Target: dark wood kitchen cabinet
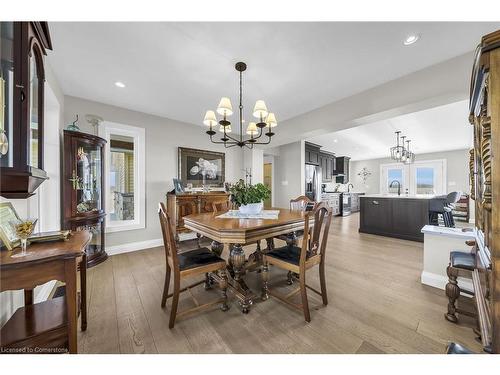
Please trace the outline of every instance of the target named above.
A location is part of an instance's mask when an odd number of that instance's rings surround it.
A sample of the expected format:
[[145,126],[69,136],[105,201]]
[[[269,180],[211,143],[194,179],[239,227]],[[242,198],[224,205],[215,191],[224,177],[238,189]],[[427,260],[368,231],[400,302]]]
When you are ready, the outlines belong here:
[[322,178],[323,182],[329,182],[333,181],[333,177],[335,166],[335,155],[332,153],[324,151],[321,151],[319,155],[320,161],[320,165],[322,172]]
[[429,199],[414,198],[370,197],[360,196],[360,223],[359,232],[423,242],[423,235],[421,232],[422,227],[428,224]]
[[320,146],[309,142],[305,142],[305,163],[307,164],[320,165]]
[[338,183],[346,184],[349,182],[350,174],[349,176],[349,171],[350,157],[344,156],[340,157],[337,157],[335,161],[336,161],[335,172],[335,182]]
[[30,197],[41,183],[49,177],[43,168],[44,101],[44,87],[45,81],[44,58],[47,50],[52,48],[47,22],[0,22],[0,173],[2,177],[0,181],[0,195],[6,198],[19,199]]

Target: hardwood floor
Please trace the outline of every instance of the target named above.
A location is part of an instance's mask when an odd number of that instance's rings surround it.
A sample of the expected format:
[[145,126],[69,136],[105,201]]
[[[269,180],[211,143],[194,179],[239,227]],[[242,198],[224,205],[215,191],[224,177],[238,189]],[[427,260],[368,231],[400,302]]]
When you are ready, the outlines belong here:
[[[481,349],[480,344],[475,341],[470,319],[461,316],[458,325],[447,322],[443,317],[447,303],[444,291],[421,285],[420,278],[424,245],[420,243],[357,233],[359,216],[355,215],[342,218],[335,217],[332,222],[326,258],[329,305],[325,307],[314,293],[309,293],[312,321],[306,324],[302,315],[273,298],[265,302],[257,301],[247,316],[241,313],[234,298],[230,293],[231,309],[224,313],[216,308],[178,320],[173,330],[168,329],[169,301],[166,309],[159,308],[164,278],[164,248],[156,248],[114,256],[88,271],[88,327],[86,332],[79,332],[79,352],[84,353],[443,353],[449,339],[461,343],[479,353]],[[287,289],[285,273],[275,268],[270,269],[270,287]],[[207,292],[200,286],[193,291],[200,304],[213,299],[219,292],[217,288]],[[260,291],[260,274],[252,273],[246,276],[249,285],[256,291]],[[188,293],[183,293],[179,305],[180,310],[193,303]],[[312,272],[307,284],[319,286],[319,276]],[[471,301],[462,298],[466,308],[472,309]],[[196,246],[193,242],[182,246]],[[250,254],[254,248],[247,248]]]

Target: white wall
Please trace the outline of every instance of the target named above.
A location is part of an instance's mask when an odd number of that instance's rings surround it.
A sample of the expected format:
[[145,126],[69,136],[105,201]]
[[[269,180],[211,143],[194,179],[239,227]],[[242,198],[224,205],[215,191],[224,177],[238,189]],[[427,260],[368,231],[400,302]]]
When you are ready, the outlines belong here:
[[[438,152],[434,153],[420,154],[416,156],[417,160],[429,160],[446,159],[447,163],[447,185],[446,192],[456,191],[469,192],[469,154],[468,150],[454,150],[456,151]],[[358,161],[351,161],[350,166],[350,179],[354,186],[356,191],[366,192],[370,194],[379,193],[380,187],[380,165],[393,162],[389,157],[382,159],[377,159]],[[365,166],[372,174],[367,180],[364,185],[362,179],[358,174]]]
[[92,133],[92,128],[85,120],[85,114],[92,114],[98,115],[111,122],[145,128],[146,138],[146,228],[115,233],[106,234],[106,247],[112,247],[120,252],[120,247],[130,243],[156,240],[160,240],[161,234],[157,213],[158,202],[166,200],[165,194],[174,188],[172,179],[177,177],[177,157],[178,147],[189,147],[226,153],[226,181],[233,182],[244,177],[243,168],[243,152],[238,146],[226,150],[223,146],[210,143],[204,127],[184,123],[169,119],[78,98],[66,96],[64,109],[65,115],[65,124],[71,123],[77,113],[80,119],[78,124],[83,131]]
[[288,208],[290,200],[304,194],[305,190],[304,176],[305,172],[305,162],[304,141],[299,141],[285,145],[279,146],[279,151],[273,150],[274,160],[275,190],[273,193],[275,206],[281,208]]
[[263,183],[263,166],[264,162],[263,158],[264,158],[263,150],[256,148],[252,149],[248,149],[244,148],[244,169],[251,169],[252,179],[252,184]]

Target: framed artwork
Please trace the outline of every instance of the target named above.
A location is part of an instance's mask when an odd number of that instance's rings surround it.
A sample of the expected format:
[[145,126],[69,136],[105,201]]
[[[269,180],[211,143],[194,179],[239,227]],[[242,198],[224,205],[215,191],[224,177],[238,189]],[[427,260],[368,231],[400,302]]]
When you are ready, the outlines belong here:
[[0,204],[0,238],[4,246],[9,250],[11,250],[19,245],[20,241],[15,231],[11,226],[9,222],[12,221],[20,221],[19,216],[10,202],[4,202]]
[[225,153],[215,152],[203,150],[180,147],[178,149],[178,177],[186,187],[189,182],[194,187],[201,187],[204,185],[208,185],[220,187],[224,186],[225,178]]
[[176,194],[183,193],[184,191],[183,185],[181,180],[176,178],[174,178],[173,181],[175,192]]

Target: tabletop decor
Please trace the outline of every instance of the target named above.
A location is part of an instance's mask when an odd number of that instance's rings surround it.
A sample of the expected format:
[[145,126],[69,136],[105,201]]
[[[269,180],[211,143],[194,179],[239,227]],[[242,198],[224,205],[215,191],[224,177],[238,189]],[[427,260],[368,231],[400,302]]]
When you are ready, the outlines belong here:
[[[222,97],[216,110],[222,118],[218,123],[214,110],[207,110],[203,121],[204,125],[209,126],[209,130],[205,132],[209,135],[211,143],[220,144],[224,144],[225,148],[236,146],[252,149],[255,144],[269,144],[273,135],[272,128],[277,127],[277,121],[274,113],[269,112],[263,100],[257,100],[252,113],[258,122],[249,122],[245,133],[251,137],[244,139],[243,123],[242,84],[242,73],[247,69],[247,65],[243,62],[237,62],[235,68],[239,73],[239,131],[234,137],[228,134],[232,132],[231,126],[231,122],[226,119],[233,114],[233,110],[231,102],[228,97]],[[213,128],[220,124],[219,131],[222,136],[219,141],[212,138],[218,133]],[[260,139],[264,134],[268,140]]]
[[238,210],[230,210],[216,217],[217,218],[230,218],[232,219],[236,218],[241,219],[255,219],[276,220],[279,218],[279,210],[263,210],[258,213],[243,213]]
[[211,151],[179,147],[178,150],[178,179],[180,179],[185,187],[189,182],[195,188],[204,188],[210,186],[224,187],[225,178],[225,153],[215,152]]
[[242,214],[257,214],[261,212],[263,207],[263,200],[269,199],[271,192],[268,187],[261,183],[255,184],[256,185],[247,184],[241,179],[230,188],[231,200],[239,209]]
[[12,257],[23,257],[28,255],[27,250],[26,252],[27,246],[27,240],[32,234],[36,225],[38,219],[29,218],[24,220],[18,220],[18,219],[10,221],[9,223],[15,232],[21,243],[21,252],[16,254],[12,255]]
[[7,250],[11,250],[16,247],[20,245],[20,240],[15,231],[9,223],[12,221],[20,221],[20,218],[15,210],[13,206],[10,202],[2,202],[0,205],[0,238]]
[[42,232],[34,234],[32,234],[28,239],[29,244],[35,243],[49,242],[58,241],[66,241],[68,240],[70,235],[71,235],[71,231],[69,230],[63,230],[59,231]]

